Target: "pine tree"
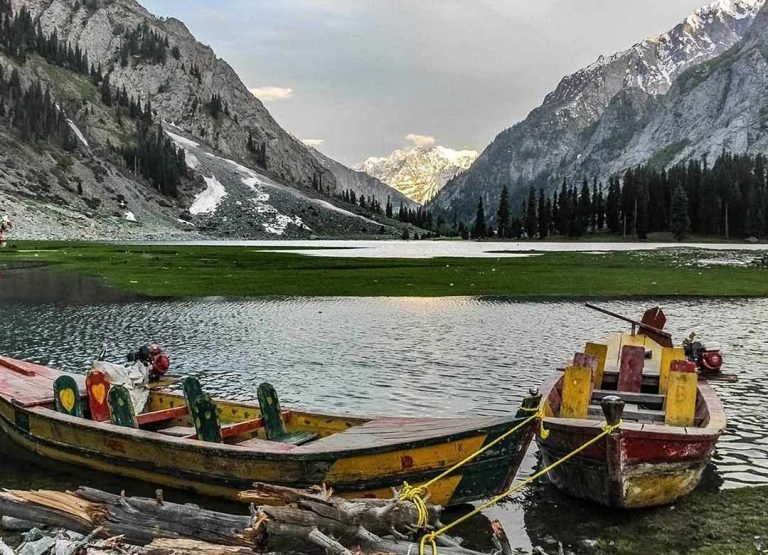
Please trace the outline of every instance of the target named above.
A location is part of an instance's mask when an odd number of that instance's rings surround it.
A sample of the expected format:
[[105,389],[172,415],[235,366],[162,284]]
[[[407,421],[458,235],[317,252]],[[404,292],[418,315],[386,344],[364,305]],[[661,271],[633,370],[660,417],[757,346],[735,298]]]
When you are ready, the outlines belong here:
[[548,199],[545,198],[545,194],[543,189],[539,190],[537,213],[538,219],[537,227],[540,239],[545,239],[548,235],[548,228],[551,217],[547,210],[547,205]]
[[690,220],[688,212],[688,195],[679,183],[672,194],[671,209],[671,230],[673,234],[678,241],[682,241],[687,235],[690,224]]
[[499,205],[497,212],[497,219],[498,237],[510,237],[510,217],[509,194],[507,186],[503,186],[500,198]]
[[531,186],[526,205],[526,209],[525,230],[529,238],[531,239],[535,238],[538,228],[537,201],[535,191]]
[[593,209],[591,194],[587,178],[584,178],[577,202],[577,210],[576,227],[573,234],[578,237],[583,235],[588,231],[592,217]]
[[472,233],[473,238],[479,239],[486,238],[488,234],[487,231],[486,219],[485,214],[482,197],[479,197],[475,221],[473,226]]

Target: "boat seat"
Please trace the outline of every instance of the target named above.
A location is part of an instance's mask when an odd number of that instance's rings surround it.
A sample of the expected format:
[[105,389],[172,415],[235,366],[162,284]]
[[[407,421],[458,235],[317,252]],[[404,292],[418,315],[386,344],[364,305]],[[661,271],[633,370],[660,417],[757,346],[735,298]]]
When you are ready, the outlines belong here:
[[[626,405],[622,418],[627,421],[650,422],[659,422],[664,423],[665,419],[665,414],[663,410],[640,409],[635,405]],[[605,418],[600,405],[591,404],[589,407],[588,412],[589,417],[595,417],[601,419]]]
[[99,370],[91,369],[86,376],[86,390],[88,394],[88,401],[90,412],[91,420],[98,422],[108,422],[111,418],[107,398],[110,388],[110,384],[105,373]]
[[257,394],[261,412],[265,427],[266,436],[268,440],[296,445],[302,445],[317,439],[318,434],[307,432],[287,432],[285,422],[281,409],[279,399],[273,386],[268,383],[262,383],[257,390]]
[[661,407],[664,405],[665,395],[623,392],[611,390],[593,390],[592,395],[592,403],[598,403],[604,398],[608,396],[616,396],[620,398],[626,403],[641,405],[651,405]]
[[81,418],[83,417],[81,399],[78,386],[74,378],[68,375],[62,375],[55,380],[53,384],[54,398],[54,406],[58,412]]
[[111,387],[108,393],[108,401],[111,417],[111,423],[115,425],[132,428],[138,428],[138,424],[134,410],[133,402],[128,391],[124,386],[116,385]]

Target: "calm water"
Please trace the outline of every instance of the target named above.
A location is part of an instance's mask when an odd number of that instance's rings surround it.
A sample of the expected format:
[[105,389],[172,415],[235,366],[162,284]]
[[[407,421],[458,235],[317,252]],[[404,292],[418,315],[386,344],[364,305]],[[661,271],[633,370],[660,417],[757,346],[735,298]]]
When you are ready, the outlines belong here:
[[261,249],[268,248],[273,251],[298,253],[311,256],[369,258],[414,258],[459,257],[488,258],[530,256],[529,251],[546,252],[597,252],[653,250],[667,248],[704,249],[714,251],[764,251],[768,248],[767,244],[733,243],[717,244],[626,242],[511,242],[441,241],[310,240],[298,241],[221,241],[143,243],[145,244],[233,246]]
[[[111,358],[121,360],[124,353],[148,341],[162,342],[171,354],[175,375],[197,375],[210,392],[243,400],[255,400],[257,384],[268,380],[276,386],[286,405],[359,414],[413,415],[495,415],[513,410],[529,388],[539,384],[586,342],[622,329],[622,324],[570,302],[534,303],[488,298],[396,299],[294,298],[273,300],[168,302],[131,302],[116,304],[0,304],[0,349],[1,353],[79,372],[85,371],[105,338],[112,340]],[[660,301],[678,340],[691,331],[722,344],[728,371],[740,374],[740,383],[716,385],[729,413],[729,428],[720,443],[706,487],[731,487],[768,482],[768,415],[765,410],[768,377],[764,346],[768,335],[768,300]],[[562,498],[548,488],[539,487],[524,493],[518,501],[490,511],[488,517],[501,519],[517,546],[540,545],[543,536],[567,537],[567,527],[555,516],[564,502],[588,512],[590,518],[620,518]],[[36,473],[6,457],[0,463],[0,487],[38,487],[42,484],[84,481],[81,476],[65,478],[45,472]],[[602,302],[607,309],[638,317],[650,302]],[[529,473],[537,460],[532,448],[522,473]],[[546,528],[547,517],[552,517],[551,530]]]

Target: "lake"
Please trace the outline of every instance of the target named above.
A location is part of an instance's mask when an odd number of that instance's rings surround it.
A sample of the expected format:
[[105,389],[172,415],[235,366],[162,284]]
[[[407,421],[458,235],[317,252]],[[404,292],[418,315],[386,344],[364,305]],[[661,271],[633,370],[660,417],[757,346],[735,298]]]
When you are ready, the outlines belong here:
[[[106,302],[81,296],[67,303],[6,301],[0,304],[0,353],[78,372],[86,371],[105,338],[111,340],[110,357],[117,362],[138,345],[155,341],[164,345],[171,355],[173,375],[196,375],[213,394],[254,401],[258,384],[267,380],[275,385],[285,405],[358,414],[407,415],[493,415],[513,411],[529,389],[537,386],[586,342],[624,329],[624,323],[588,310],[575,302],[518,302],[500,298],[297,298],[241,300],[135,301]],[[679,341],[691,331],[723,345],[727,371],[739,374],[739,383],[715,383],[729,414],[729,423],[703,487],[731,487],[768,483],[768,416],[763,405],[768,389],[768,368],[765,363],[765,341],[768,334],[768,300],[709,300],[659,300],[669,319],[669,329]],[[560,496],[547,487],[538,486],[521,493],[518,499],[488,512],[488,517],[501,519],[516,546],[540,545],[541,528],[530,523],[551,517],[549,536],[568,538],[578,524],[559,517],[557,507],[565,504],[612,523],[618,516]],[[53,474],[33,466],[21,468],[15,459],[0,460],[0,487],[40,487],[54,482],[68,486],[85,483],[129,489],[126,485],[76,473]],[[654,301],[600,302],[605,308],[637,318]],[[520,475],[528,475],[536,464],[536,452],[532,446]]]

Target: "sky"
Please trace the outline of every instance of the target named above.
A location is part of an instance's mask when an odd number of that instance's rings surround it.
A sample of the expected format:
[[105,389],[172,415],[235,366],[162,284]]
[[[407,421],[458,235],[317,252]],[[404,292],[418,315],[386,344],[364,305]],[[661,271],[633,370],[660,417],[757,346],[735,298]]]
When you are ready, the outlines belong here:
[[707,0],[140,0],[153,14],[181,19],[196,37],[232,65],[248,88],[254,91],[282,127],[337,160],[354,167],[370,156],[382,156],[415,141],[430,138],[449,148],[482,150],[499,132],[525,117],[563,77],[596,60],[599,55],[620,51],[645,38],[668,31]]

